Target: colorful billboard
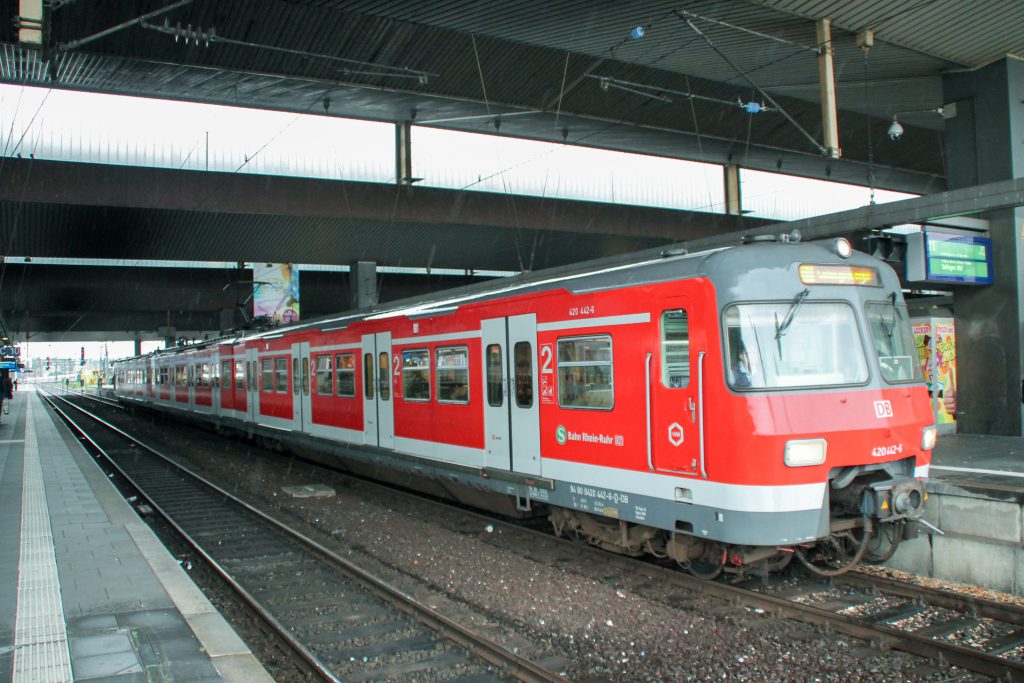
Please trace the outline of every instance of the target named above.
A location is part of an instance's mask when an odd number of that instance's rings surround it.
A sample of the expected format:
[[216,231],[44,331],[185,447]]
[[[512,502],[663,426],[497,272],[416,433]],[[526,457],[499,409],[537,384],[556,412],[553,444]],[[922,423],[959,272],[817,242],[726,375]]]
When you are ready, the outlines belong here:
[[956,375],[956,338],[954,320],[947,318],[922,318],[912,320],[914,336],[921,365],[932,401],[936,424],[953,426],[956,422],[956,396],[957,392]]
[[253,299],[254,315],[257,319],[264,316],[274,324],[286,324],[298,321],[300,308],[299,285],[299,270],[289,263],[268,264],[253,264],[253,281],[254,295]]

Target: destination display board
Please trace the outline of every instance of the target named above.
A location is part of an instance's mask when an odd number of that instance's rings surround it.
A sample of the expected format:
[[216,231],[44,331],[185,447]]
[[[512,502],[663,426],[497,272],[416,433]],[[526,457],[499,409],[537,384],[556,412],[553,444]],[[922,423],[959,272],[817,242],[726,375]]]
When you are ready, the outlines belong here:
[[979,235],[927,230],[907,235],[906,270],[906,281],[960,284],[991,284],[993,279],[991,238]]

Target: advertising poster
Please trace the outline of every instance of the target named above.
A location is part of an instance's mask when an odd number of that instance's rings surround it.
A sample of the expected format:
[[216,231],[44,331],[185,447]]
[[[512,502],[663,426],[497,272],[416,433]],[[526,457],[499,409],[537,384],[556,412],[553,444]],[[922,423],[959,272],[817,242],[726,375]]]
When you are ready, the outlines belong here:
[[912,320],[914,336],[923,374],[926,380],[932,401],[936,424],[954,426],[956,421],[956,338],[954,320],[946,318],[928,318]]
[[298,322],[300,306],[298,270],[289,263],[280,263],[276,264],[257,264],[253,266],[253,281],[254,295],[253,299],[254,317],[266,316],[274,324],[286,324]]

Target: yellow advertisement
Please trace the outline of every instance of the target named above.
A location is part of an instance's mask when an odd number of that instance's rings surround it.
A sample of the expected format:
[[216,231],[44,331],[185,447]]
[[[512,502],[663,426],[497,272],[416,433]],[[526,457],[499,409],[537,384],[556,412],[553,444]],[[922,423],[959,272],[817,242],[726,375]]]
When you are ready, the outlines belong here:
[[956,402],[957,389],[956,378],[956,338],[954,321],[950,319],[929,318],[912,321],[915,340],[923,374],[927,381],[929,393],[932,399],[936,424],[955,424],[957,407]]

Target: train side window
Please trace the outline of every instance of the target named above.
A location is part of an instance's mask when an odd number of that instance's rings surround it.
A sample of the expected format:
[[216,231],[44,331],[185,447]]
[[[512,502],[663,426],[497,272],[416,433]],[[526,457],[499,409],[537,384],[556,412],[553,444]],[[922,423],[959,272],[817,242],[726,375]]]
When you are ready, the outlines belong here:
[[269,359],[262,360],[261,376],[261,391],[265,393],[269,393],[273,391],[274,387],[274,374],[273,361]]
[[688,386],[690,379],[690,346],[688,320],[688,315],[685,309],[664,310],[661,316],[661,380],[664,387],[671,388],[684,388]]
[[292,383],[293,393],[297,395],[299,392],[299,384],[298,380],[299,374],[299,362],[298,358],[292,358]]
[[612,344],[610,335],[558,339],[557,343],[558,362],[557,367],[559,406],[568,408],[608,410],[613,408],[613,385]]
[[285,358],[277,358],[275,364],[275,390],[279,393],[287,393],[288,389],[288,360]]
[[233,361],[223,361],[221,369],[222,387],[230,387],[232,383],[233,374]]
[[487,396],[488,405],[492,407],[501,407],[503,404],[503,371],[502,350],[500,344],[492,344],[487,347],[486,356]]
[[337,395],[341,397],[355,397],[356,393],[354,357],[354,354],[340,354],[335,357],[336,387]]
[[381,400],[386,401],[390,400],[390,379],[391,375],[390,364],[390,354],[387,352],[380,352],[378,357],[379,359],[379,373],[378,377],[379,387],[379,395]]
[[328,355],[324,355],[315,357],[315,380],[316,394],[321,395],[332,395],[334,391],[333,382],[332,356]]
[[237,389],[245,389],[245,379],[244,362],[238,361],[234,363],[235,371],[235,385]]
[[528,342],[516,342],[513,351],[513,358],[515,366],[515,385],[516,405],[520,408],[531,408],[533,404],[533,394],[532,345]]
[[428,349],[403,350],[402,369],[402,391],[403,399],[410,401],[430,401],[430,395],[430,358]]
[[364,354],[364,397],[367,399],[374,399],[374,359],[372,353]]
[[460,346],[461,347],[437,348],[436,353],[436,378],[438,401],[448,403],[469,403],[469,375],[468,360],[469,356],[468,347]]

